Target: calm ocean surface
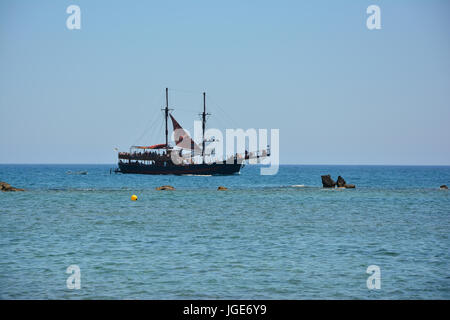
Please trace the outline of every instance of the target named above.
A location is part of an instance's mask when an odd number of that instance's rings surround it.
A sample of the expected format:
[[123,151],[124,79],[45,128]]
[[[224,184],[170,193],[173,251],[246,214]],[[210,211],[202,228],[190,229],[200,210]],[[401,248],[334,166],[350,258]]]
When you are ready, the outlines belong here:
[[[109,170],[114,165],[0,165],[0,181],[5,181],[16,187],[25,188],[28,192],[0,193],[0,298],[7,299],[261,299],[450,299],[450,192],[438,189],[441,184],[450,185],[450,167],[342,166],[282,166],[276,176],[259,176],[259,167],[247,166],[237,176],[154,176],[110,174]],[[339,174],[358,187],[354,190],[322,190],[320,175],[330,173],[335,180]],[[69,290],[66,286],[66,267],[76,264],[81,268],[81,290]],[[370,264],[381,267],[381,290],[368,290],[366,269]],[[155,191],[155,187],[167,184],[175,186],[176,191]],[[88,175],[67,175],[68,171],[88,171]],[[231,189],[225,192],[215,191],[220,184]],[[133,193],[140,198],[135,202],[129,201]]]

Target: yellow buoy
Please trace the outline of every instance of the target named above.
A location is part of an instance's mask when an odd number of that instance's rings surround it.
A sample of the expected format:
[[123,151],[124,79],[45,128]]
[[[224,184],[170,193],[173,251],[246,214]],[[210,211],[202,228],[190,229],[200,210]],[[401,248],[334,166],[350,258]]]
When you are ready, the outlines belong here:
[[131,198],[132,201],[135,201],[139,198],[135,195],[132,195]]

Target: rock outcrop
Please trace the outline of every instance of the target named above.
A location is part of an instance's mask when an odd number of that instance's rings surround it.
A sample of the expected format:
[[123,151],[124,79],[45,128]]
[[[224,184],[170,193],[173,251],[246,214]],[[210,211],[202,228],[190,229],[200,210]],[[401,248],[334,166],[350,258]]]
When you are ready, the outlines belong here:
[[322,183],[324,188],[333,188],[336,186],[339,188],[355,188],[357,187],[353,184],[347,184],[345,180],[342,176],[338,176],[337,182],[336,182],[332,179],[330,175],[323,175],[321,176],[322,180]]
[[330,175],[323,175],[322,177],[321,175],[323,187],[326,188],[334,188],[336,186],[336,182],[332,179]]
[[442,185],[441,184],[440,189],[444,190],[448,190],[448,186],[446,185]]
[[0,190],[4,192],[8,192],[21,191],[25,191],[24,189],[12,187],[11,185],[5,182],[0,182]]
[[225,191],[223,190],[227,190],[229,189],[223,186],[220,186],[216,189],[218,190]]
[[345,187],[346,183],[346,182],[343,177],[339,176],[338,175],[337,183],[336,181],[337,187]]
[[172,186],[168,185],[164,185],[164,186],[157,187],[156,190],[174,190],[176,189]]

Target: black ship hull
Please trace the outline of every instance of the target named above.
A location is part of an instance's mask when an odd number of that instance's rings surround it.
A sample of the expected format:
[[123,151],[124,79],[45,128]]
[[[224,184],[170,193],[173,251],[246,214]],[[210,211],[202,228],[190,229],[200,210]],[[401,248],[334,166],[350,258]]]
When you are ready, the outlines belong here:
[[237,162],[230,164],[224,163],[202,164],[176,165],[169,165],[165,166],[155,165],[154,164],[150,165],[140,163],[126,162],[119,162],[119,168],[118,172],[126,174],[138,174],[161,175],[230,175],[239,173],[244,163],[237,163]]

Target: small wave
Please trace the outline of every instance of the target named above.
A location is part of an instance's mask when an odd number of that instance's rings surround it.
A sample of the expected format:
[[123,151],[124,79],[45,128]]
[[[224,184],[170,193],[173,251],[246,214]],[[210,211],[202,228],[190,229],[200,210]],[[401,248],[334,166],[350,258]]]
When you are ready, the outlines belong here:
[[381,249],[376,252],[376,253],[381,255],[390,256],[399,256],[400,254],[398,252],[390,251],[386,249]]
[[61,192],[61,191],[65,192],[78,191],[84,192],[85,191],[115,191],[113,190],[105,190],[93,188],[50,188],[46,189],[44,188],[39,190],[46,191],[56,191]]
[[291,187],[296,188],[302,188],[306,186],[304,185],[291,185]]
[[71,175],[86,175],[89,173],[86,171],[78,171],[74,172],[70,171],[67,171],[66,174]]

